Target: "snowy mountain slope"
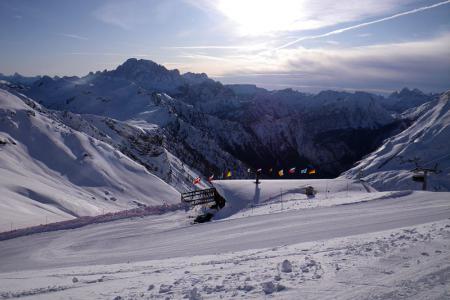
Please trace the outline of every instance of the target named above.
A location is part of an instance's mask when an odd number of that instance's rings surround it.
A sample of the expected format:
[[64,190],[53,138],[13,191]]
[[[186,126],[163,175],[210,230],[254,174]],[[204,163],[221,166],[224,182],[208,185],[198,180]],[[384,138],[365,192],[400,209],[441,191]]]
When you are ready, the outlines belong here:
[[0,88],[0,170],[2,179],[0,183],[1,213],[3,226],[8,226],[9,222],[14,222],[16,226],[45,223],[45,216],[49,222],[85,215],[99,214],[103,211],[111,211],[137,206],[137,203],[148,204],[174,203],[179,201],[179,193],[161,180],[148,172],[145,168],[132,160],[118,150],[103,142],[66,126],[33,101],[25,97],[20,98]]
[[162,93],[151,92],[128,82],[110,76],[94,74],[81,79],[65,78],[54,80],[44,78],[33,85],[27,94],[37,98],[46,106],[53,109],[66,110],[80,114],[94,114],[117,119],[130,125],[146,128],[160,128],[167,142],[164,147],[192,168],[198,169],[207,177],[211,171],[217,174],[228,168],[232,168],[241,173],[246,169],[241,162],[227,152],[226,148],[233,149],[239,147],[243,144],[251,144],[255,142],[239,125],[196,110],[190,105]]
[[[354,161],[373,150],[380,144],[383,139],[402,126],[402,122],[395,119],[379,104],[377,96],[360,92],[354,93],[326,91],[314,96],[300,93],[290,90],[284,90],[261,95],[255,99],[255,104],[248,109],[246,123],[257,136],[261,143],[268,146],[272,155],[285,163],[284,167],[300,162],[312,164],[321,169],[322,174],[334,175],[337,170],[344,170],[350,167]],[[354,143],[358,139],[363,139],[363,143]]]
[[[401,119],[394,118],[383,106],[383,97],[361,92],[354,93],[327,91],[314,95],[303,94],[289,89],[271,92],[251,86],[241,85],[212,86],[205,83],[199,91],[197,86],[191,86],[192,95],[187,96],[180,93],[176,96],[184,102],[191,103],[198,109],[223,119],[227,119],[242,125],[244,130],[255,137],[255,142],[247,143],[250,147],[241,147],[239,151],[229,151],[237,158],[255,167],[288,167],[294,164],[313,164],[320,167],[322,175],[337,175],[336,171],[348,169],[358,159],[374,150],[384,139],[405,128],[407,124]],[[363,143],[355,143],[355,139],[363,139]],[[209,94],[203,91],[213,90]]]
[[156,93],[150,92],[125,79],[106,75],[93,74],[82,78],[74,77],[69,78],[65,77],[56,79],[45,77],[35,82],[26,93],[29,97],[37,100],[48,108],[58,110],[66,110],[81,114],[91,114],[107,116],[120,120],[128,120],[141,113],[142,119],[150,118],[155,122],[162,124],[170,119],[169,112],[163,107],[158,106],[159,101]]
[[[297,163],[320,165],[322,174],[334,174],[349,167],[354,161],[373,150],[396,126],[390,114],[378,105],[374,96],[366,93],[353,94],[328,91],[315,96],[288,90],[270,92],[245,86],[225,86],[202,75],[187,74],[189,78],[197,76],[200,80],[188,82],[178,73],[169,71],[153,62],[130,59],[115,70],[95,73],[82,78],[61,78],[54,80],[44,78],[33,85],[27,94],[40,100],[47,107],[75,112],[102,115],[128,122],[138,120],[164,127],[171,152],[187,164],[205,174],[222,172],[225,168],[233,168],[242,175],[245,168],[240,161],[255,167],[287,167]],[[367,135],[367,129],[374,137],[371,142],[365,143],[357,150],[351,142],[353,134]],[[169,91],[159,85],[162,81],[174,87],[170,92],[171,96],[153,91]],[[214,160],[218,152],[222,158]],[[394,124],[390,127],[383,128],[387,124]],[[247,91],[245,96],[239,95]]]
[[[29,94],[39,98],[40,102],[51,108],[65,111],[53,114],[66,125],[103,141],[120,150],[158,176],[181,191],[186,191],[193,188],[192,180],[200,174],[195,168],[208,176],[210,172],[219,173],[227,168],[233,168],[246,169],[242,167],[237,167],[233,157],[211,142],[207,137],[209,129],[193,130],[191,125],[185,122],[180,122],[177,111],[185,115],[192,114],[190,106],[178,102],[165,94],[147,91],[127,81],[108,76],[100,76],[92,74],[84,78],[68,77],[53,79],[45,77],[32,86]],[[177,141],[180,137],[179,127],[186,132],[190,132],[189,139],[193,142],[184,144]],[[204,116],[200,113],[193,117],[203,120]],[[73,114],[68,111],[77,113],[82,115]]]
[[431,95],[426,95],[417,90],[405,90],[393,94],[389,99],[363,92],[354,93],[331,91],[325,91],[315,95],[301,93],[291,89],[269,91],[249,85],[224,85],[208,78],[206,74],[181,73],[177,70],[169,70],[151,61],[130,59],[114,70],[92,73],[82,77],[72,77],[52,78],[44,76],[21,91],[49,108],[68,111],[79,114],[94,114],[114,119],[144,128],[160,128],[167,142],[166,149],[188,166],[207,176],[211,173],[220,173],[230,167],[243,177],[248,164],[253,168],[266,167],[288,168],[294,165],[313,165],[320,170],[320,176],[329,177],[336,176],[379,146],[384,139],[406,128],[409,122],[403,116],[393,115],[394,111],[399,111],[432,99]]
[[[131,126],[136,126],[145,130],[159,128],[165,142],[163,147],[193,169],[197,169],[208,177],[210,172],[220,173],[227,168],[246,169],[241,163],[228,153],[214,140],[214,136],[219,136],[218,130],[225,133],[229,132],[230,126],[216,126],[217,129],[210,127],[211,123],[222,123],[216,118],[195,110],[189,105],[171,97],[166,94],[149,91],[127,80],[113,76],[109,73],[95,73],[82,78],[62,78],[54,80],[49,78],[44,78],[36,83],[27,91],[28,95],[37,99],[47,107],[59,110],[65,110],[80,114],[92,114],[116,119]],[[228,134],[221,140],[235,144],[237,139]],[[211,133],[211,129],[215,129],[216,133]],[[196,124],[204,124],[203,127]]]
[[450,92],[446,92],[437,100],[430,103],[426,103],[417,108],[417,113],[409,112],[409,115],[417,118],[411,126],[402,132],[390,138],[377,150],[366,157],[356,166],[342,175],[353,178],[362,176],[371,184],[378,189],[384,190],[401,189],[421,189],[421,183],[413,182],[410,170],[415,169],[415,164],[411,161],[418,157],[420,167],[433,168],[437,163],[438,174],[430,174],[429,179],[429,190],[444,191],[450,190],[450,102],[449,98]]
[[[68,112],[53,111],[53,115],[64,124],[76,130],[84,133],[108,144],[143,166],[150,172],[182,192],[192,189],[192,183],[193,179],[199,176],[200,172],[192,169],[167,150],[167,141],[163,132],[156,126],[148,126],[140,127],[139,123],[135,124],[119,121],[111,118],[93,115],[81,115]],[[202,184],[199,186],[206,186]]]

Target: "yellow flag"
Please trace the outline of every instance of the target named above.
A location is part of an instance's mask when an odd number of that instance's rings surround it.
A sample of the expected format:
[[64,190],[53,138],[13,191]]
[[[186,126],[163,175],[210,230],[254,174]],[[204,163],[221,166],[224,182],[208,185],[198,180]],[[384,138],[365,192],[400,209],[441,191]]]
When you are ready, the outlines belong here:
[[279,169],[278,174],[280,177],[284,176],[284,171],[282,170],[280,170]]
[[229,171],[226,173],[226,177],[231,177],[232,175],[231,171]]

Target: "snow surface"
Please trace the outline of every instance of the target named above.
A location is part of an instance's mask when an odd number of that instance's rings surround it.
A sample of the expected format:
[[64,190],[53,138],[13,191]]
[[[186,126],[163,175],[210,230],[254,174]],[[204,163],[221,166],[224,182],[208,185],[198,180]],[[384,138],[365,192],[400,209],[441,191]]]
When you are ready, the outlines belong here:
[[138,203],[147,205],[179,202],[180,196],[176,190],[119,151],[108,144],[64,125],[33,101],[25,97],[20,98],[4,90],[0,90],[0,231],[65,220],[84,215],[93,215],[135,207]]
[[[149,61],[130,59],[115,70],[93,73],[84,77],[26,78],[16,76],[16,84],[1,83],[0,98],[0,230],[22,227],[150,204],[175,203],[180,200],[178,191],[188,190],[199,171],[218,173],[232,167],[235,176],[246,176],[247,167],[236,155],[245,153],[257,162],[294,155],[293,160],[315,162],[324,170],[335,170],[339,159],[358,156],[361,149],[345,140],[345,133],[374,132],[391,132],[400,120],[407,119],[414,122],[410,128],[387,140],[383,146],[365,158],[342,178],[331,180],[262,180],[258,186],[251,180],[215,180],[214,185],[227,202],[211,223],[191,225],[197,209],[91,225],[75,229],[34,234],[0,242],[0,299],[21,298],[44,299],[209,299],[226,298],[329,299],[450,299],[450,193],[417,192],[410,178],[408,159],[419,155],[427,165],[438,161],[441,173],[430,178],[431,190],[449,190],[449,92],[438,101],[430,102],[435,96],[407,90],[392,95],[389,99],[362,92],[350,93],[325,91],[313,96],[288,90],[270,92],[253,86],[224,86],[209,79],[206,74],[180,73]],[[306,197],[304,187],[311,185],[318,193],[313,197]],[[360,179],[362,170],[367,181],[383,192],[379,192]],[[46,108],[19,93],[25,93],[45,104]]]
[[[386,140],[382,146],[359,162],[357,166],[343,173],[343,177],[356,178],[362,177],[377,189],[384,190],[411,189],[422,189],[422,183],[412,181],[412,171],[416,166],[412,161],[417,158],[420,167],[433,168],[437,165],[438,174],[429,174],[428,189],[435,191],[450,191],[450,92],[446,92],[437,100],[424,104],[417,108],[416,120],[410,127],[398,134]],[[408,111],[409,115],[414,115],[412,111]]]
[[[29,296],[34,299],[157,299],[162,298],[179,299],[184,297],[190,299],[245,298],[310,299],[446,299],[450,294],[450,212],[449,193],[412,192],[387,196],[383,193],[372,192],[381,197],[368,201],[299,210],[292,210],[266,215],[257,215],[190,226],[183,212],[94,225],[73,230],[45,233],[0,242],[0,297],[5,299]],[[293,270],[286,267],[286,259]]]
[[[213,181],[213,185],[222,197],[226,199],[225,207],[220,210],[215,216],[216,220],[232,216],[236,216],[238,212],[242,213],[245,209],[254,211],[255,207],[261,214],[264,210],[268,213],[274,210],[292,206],[299,208],[335,205],[341,203],[349,203],[353,201],[360,201],[365,196],[363,195],[376,190],[358,181],[354,180],[319,179],[313,180],[268,180],[262,179],[258,185],[252,180],[221,180]],[[307,197],[304,190],[308,186],[312,186],[316,192],[315,197]]]

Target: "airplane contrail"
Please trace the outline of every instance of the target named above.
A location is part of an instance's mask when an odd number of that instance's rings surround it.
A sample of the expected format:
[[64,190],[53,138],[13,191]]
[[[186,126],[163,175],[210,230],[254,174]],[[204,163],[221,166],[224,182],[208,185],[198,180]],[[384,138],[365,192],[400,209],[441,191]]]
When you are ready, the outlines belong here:
[[382,22],[394,19],[403,16],[412,14],[423,11],[441,6],[450,3],[450,0],[440,2],[432,5],[418,8],[404,12],[380,19],[368,22],[363,23],[348,27],[339,29],[329,32],[323,34],[307,36],[302,37],[274,49],[276,50],[286,48],[302,41],[316,39],[320,38],[334,35],[342,33],[351,30]]

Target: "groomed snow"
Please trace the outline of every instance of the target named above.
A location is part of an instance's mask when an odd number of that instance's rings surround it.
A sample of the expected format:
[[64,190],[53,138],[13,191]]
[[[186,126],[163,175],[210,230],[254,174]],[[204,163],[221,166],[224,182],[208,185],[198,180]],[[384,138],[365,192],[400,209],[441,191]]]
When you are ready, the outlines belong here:
[[[185,297],[189,299],[245,298],[308,299],[444,299],[450,295],[450,212],[449,193],[413,192],[391,195],[375,192],[380,198],[355,203],[290,211],[225,220],[190,226],[184,212],[95,225],[68,231],[46,233],[0,242],[0,296],[6,299],[29,296],[35,299],[147,299],[160,298],[179,299]],[[293,270],[280,267],[286,259]]]
[[[232,216],[249,209],[256,210],[261,212],[265,210],[270,212],[270,208],[288,209],[295,206],[299,208],[335,205],[341,203],[349,203],[355,201],[359,201],[375,190],[368,185],[356,180],[344,179],[323,179],[301,180],[271,180],[261,179],[258,185],[254,180],[221,180],[213,181],[213,185],[222,197],[226,199],[225,207],[218,212],[213,218],[220,219]],[[316,192],[315,197],[307,197],[304,190],[308,186],[312,186]]]

